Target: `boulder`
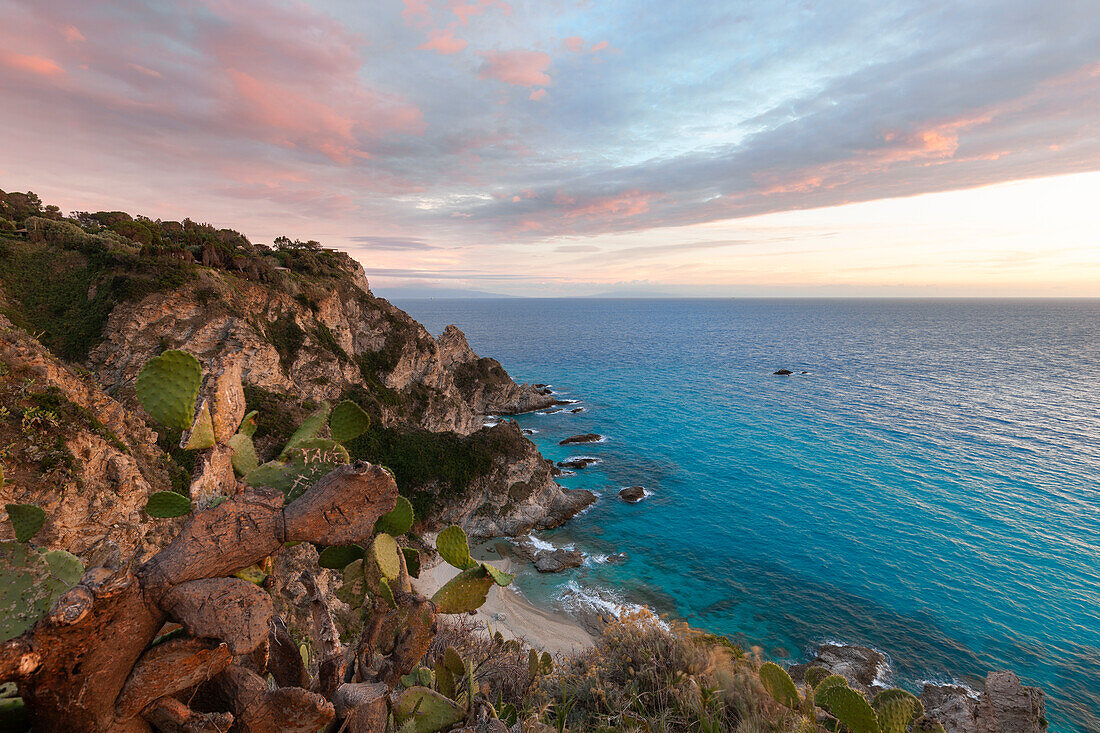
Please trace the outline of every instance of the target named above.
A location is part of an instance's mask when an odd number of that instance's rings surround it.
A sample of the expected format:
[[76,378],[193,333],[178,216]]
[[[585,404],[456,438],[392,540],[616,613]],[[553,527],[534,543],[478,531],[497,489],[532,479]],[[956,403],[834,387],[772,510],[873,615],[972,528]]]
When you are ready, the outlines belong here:
[[589,465],[599,462],[599,459],[591,457],[580,457],[569,459],[564,461],[560,461],[556,464],[558,468],[569,469],[581,469],[585,468]]
[[543,550],[537,553],[534,564],[537,571],[544,573],[557,573],[569,568],[580,567],[584,561],[584,554],[574,549],[559,548],[552,551]]
[[602,441],[602,435],[595,433],[582,434],[574,435],[559,441],[559,445],[566,446],[564,445],[591,443]]
[[790,370],[784,369],[780,369],[772,373],[775,375],[786,376],[794,373]]
[[646,491],[644,487],[640,486],[632,486],[624,488],[619,491],[620,498],[629,503],[637,503],[646,497]]

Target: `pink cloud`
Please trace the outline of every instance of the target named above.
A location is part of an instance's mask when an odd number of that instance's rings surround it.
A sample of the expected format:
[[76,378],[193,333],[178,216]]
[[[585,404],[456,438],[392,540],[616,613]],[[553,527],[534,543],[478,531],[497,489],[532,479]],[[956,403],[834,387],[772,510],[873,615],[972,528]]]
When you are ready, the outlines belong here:
[[517,51],[489,51],[478,53],[485,60],[477,73],[480,79],[493,79],[512,85],[528,87],[551,84],[552,79],[547,73],[551,63],[551,57],[547,53],[535,51],[515,50]]
[[563,42],[568,51],[575,53],[581,52],[584,48],[585,41],[581,36],[573,36],[563,39]]
[[601,41],[592,45],[590,49],[590,53],[597,53],[610,47],[609,41]]
[[471,16],[480,15],[490,8],[495,6],[500,8],[504,14],[509,15],[513,12],[510,5],[502,0],[476,0],[471,4],[466,4],[459,2],[453,2],[451,8],[455,16],[457,16],[462,25],[467,25],[468,21]]
[[71,43],[85,41],[85,37],[77,27],[73,25],[68,25],[62,31],[66,41]]
[[458,53],[465,49],[469,44],[466,40],[459,38],[455,38],[453,29],[433,31],[429,33],[429,40],[417,47],[420,50],[433,50],[445,55]]
[[39,75],[51,77],[64,75],[64,69],[54,60],[46,57],[34,55],[28,55],[0,50],[0,64],[10,68]]
[[536,101],[540,101],[546,97],[548,93],[545,88],[541,88],[531,92],[529,96],[529,100]]

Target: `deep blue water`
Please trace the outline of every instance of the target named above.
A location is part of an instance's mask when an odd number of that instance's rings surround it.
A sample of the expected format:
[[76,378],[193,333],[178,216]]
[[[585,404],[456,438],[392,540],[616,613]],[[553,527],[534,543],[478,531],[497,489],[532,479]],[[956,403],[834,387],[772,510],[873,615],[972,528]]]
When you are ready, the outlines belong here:
[[[922,679],[970,681],[992,669],[1007,668],[1046,690],[1052,731],[1100,731],[1100,301],[698,300],[517,300],[406,300],[397,303],[436,334],[452,321],[465,331],[475,351],[497,358],[518,381],[547,382],[587,411],[519,417],[547,458],[594,455],[603,461],[559,482],[599,493],[600,503],[565,527],[539,536],[557,545],[572,543],[594,557],[589,566],[558,576],[521,575],[518,587],[536,601],[567,606],[592,598],[646,603],[698,626],[797,660],[823,639],[868,644],[890,655],[894,682],[915,690]],[[564,449],[556,444],[564,436],[590,431],[609,436],[606,443]],[[643,484],[653,495],[635,506],[618,500],[618,488]],[[623,564],[601,564],[599,555],[626,551]],[[771,375],[781,366],[796,371],[789,378]]]

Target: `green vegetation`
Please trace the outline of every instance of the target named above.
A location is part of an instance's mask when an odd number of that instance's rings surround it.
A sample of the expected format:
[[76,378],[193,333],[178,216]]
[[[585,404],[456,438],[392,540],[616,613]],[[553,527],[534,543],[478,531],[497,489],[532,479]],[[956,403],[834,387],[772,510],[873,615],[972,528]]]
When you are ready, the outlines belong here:
[[269,323],[266,328],[266,335],[269,342],[276,348],[280,358],[280,363],[284,370],[288,370],[293,363],[305,340],[305,332],[297,323],[292,313],[287,312],[280,315],[276,320]]

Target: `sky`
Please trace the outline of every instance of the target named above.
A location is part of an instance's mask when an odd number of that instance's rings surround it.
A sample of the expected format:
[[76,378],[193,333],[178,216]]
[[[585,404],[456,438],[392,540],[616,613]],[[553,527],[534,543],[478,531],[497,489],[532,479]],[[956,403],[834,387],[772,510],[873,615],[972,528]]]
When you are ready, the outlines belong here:
[[707,295],[1100,296],[1100,4],[1093,0],[889,0],[669,2],[610,0],[176,0],[0,0],[0,189],[33,191],[66,211],[116,209],[163,219],[190,218],[240,230],[258,243],[286,234],[348,251],[363,263],[375,292],[479,291],[534,296],[617,294]]

